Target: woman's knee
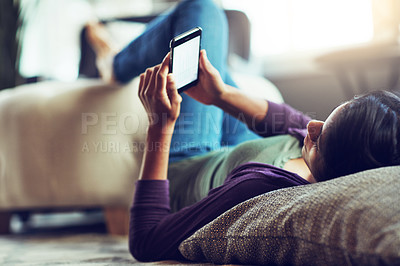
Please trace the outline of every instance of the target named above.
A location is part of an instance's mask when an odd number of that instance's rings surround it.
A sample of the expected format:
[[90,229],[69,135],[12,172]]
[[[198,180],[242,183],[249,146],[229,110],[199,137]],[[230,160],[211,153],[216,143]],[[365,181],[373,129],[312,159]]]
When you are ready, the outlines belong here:
[[176,11],[178,14],[178,18],[185,18],[186,21],[192,21],[198,25],[196,26],[207,27],[205,28],[211,27],[217,31],[227,31],[227,20],[224,11],[219,7],[215,4],[213,0],[184,0],[177,6]]
[[180,3],[177,7],[178,10],[179,8],[184,9],[194,7],[201,13],[204,11],[220,10],[220,9],[215,3],[213,0],[184,0],[180,2]]

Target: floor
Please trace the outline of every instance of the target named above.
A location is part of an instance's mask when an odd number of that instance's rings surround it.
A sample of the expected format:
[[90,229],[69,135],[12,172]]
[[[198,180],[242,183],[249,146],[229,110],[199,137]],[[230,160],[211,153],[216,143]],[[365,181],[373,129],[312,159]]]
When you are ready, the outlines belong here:
[[16,215],[13,216],[11,226],[13,233],[5,236],[0,236],[0,265],[114,265],[184,265],[180,263],[164,261],[165,262],[145,263],[137,262],[130,254],[128,250],[128,241],[127,237],[111,236],[107,234],[102,213],[94,210],[89,212],[38,214],[31,215],[27,222],[21,222],[20,216]]

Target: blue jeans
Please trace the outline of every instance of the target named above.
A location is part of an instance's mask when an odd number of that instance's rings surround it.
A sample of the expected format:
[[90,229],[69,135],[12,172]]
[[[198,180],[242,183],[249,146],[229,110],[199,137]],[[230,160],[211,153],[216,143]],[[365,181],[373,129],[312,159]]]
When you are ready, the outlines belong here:
[[[212,0],[188,0],[180,2],[173,10],[168,11],[149,23],[144,33],[134,40],[115,57],[113,66],[116,79],[122,82],[126,82],[139,75],[149,67],[159,64],[169,51],[169,42],[175,36],[195,27],[200,26],[203,30],[201,48],[206,50],[209,60],[218,71],[226,84],[237,87],[227,71],[228,33],[228,26],[225,13],[214,4]],[[174,162],[197,155],[201,155],[213,150],[217,150],[224,146],[233,146],[246,140],[254,139],[259,137],[248,130],[245,125],[216,107],[204,105],[194,100],[185,94],[182,94],[181,114],[176,123],[171,145],[170,162]]]

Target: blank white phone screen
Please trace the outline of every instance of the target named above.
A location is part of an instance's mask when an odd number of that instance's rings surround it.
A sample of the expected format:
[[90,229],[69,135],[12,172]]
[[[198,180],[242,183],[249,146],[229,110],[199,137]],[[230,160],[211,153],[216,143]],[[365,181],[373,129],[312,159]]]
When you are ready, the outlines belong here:
[[199,55],[200,35],[194,38],[177,46],[174,48],[173,57],[172,71],[174,76],[176,85],[178,89],[192,82],[197,79],[198,73]]

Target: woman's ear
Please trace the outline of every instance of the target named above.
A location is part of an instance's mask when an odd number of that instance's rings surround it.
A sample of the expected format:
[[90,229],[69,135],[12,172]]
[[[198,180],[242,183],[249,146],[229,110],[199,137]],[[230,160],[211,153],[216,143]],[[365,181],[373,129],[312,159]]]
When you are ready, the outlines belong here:
[[323,128],[324,122],[322,121],[316,120],[312,120],[307,124],[307,128],[308,134],[313,142],[317,141],[317,140],[320,135],[322,131],[322,126]]

